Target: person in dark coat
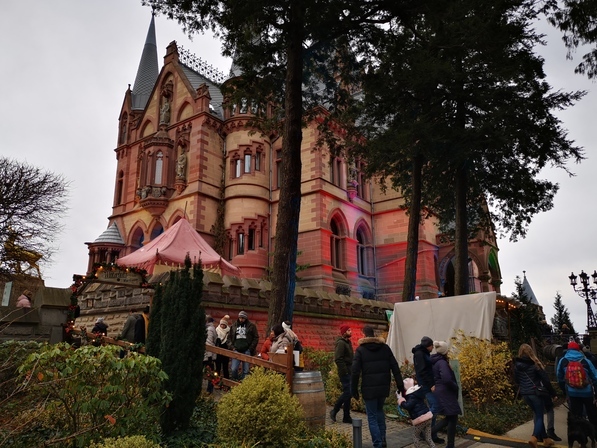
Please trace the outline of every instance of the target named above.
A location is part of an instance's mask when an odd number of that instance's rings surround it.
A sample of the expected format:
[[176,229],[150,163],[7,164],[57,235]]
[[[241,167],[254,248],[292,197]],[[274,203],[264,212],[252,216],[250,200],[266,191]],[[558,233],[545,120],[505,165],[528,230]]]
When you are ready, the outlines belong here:
[[134,344],[134,338],[135,326],[137,319],[141,318],[136,309],[131,309],[123,327],[122,331],[120,335],[120,339],[127,341]]
[[[258,331],[256,325],[248,319],[248,314],[244,311],[240,311],[237,320],[233,325],[229,334],[231,344],[234,351],[251,356],[255,356],[259,337]],[[232,358],[231,365],[231,376],[233,380],[237,381],[242,379],[249,374],[250,368],[250,362],[242,361],[242,376],[239,376],[239,368],[241,364],[240,360],[236,358]]]
[[134,338],[134,343],[141,343],[145,344],[147,336],[148,330],[150,310],[150,306],[146,306],[143,311],[139,318],[135,321]]
[[447,343],[443,341],[434,341],[435,354],[431,355],[431,361],[433,370],[435,385],[435,396],[437,399],[437,412],[445,417],[436,424],[431,433],[436,433],[445,427],[447,431],[447,443],[446,448],[455,448],[455,440],[456,428],[458,421],[458,416],[462,413],[458,399],[459,387],[454,373],[449,363],[448,352],[449,347]]
[[517,358],[515,358],[514,369],[515,380],[519,387],[520,394],[524,400],[534,413],[534,426],[532,435],[529,441],[530,446],[537,448],[539,440],[543,442],[543,446],[548,447],[554,445],[554,441],[548,437],[544,424],[545,402],[546,397],[537,396],[537,386],[543,386],[548,390],[551,397],[555,397],[556,393],[552,386],[547,374],[544,369],[543,365],[536,356],[531,346],[527,344],[522,344],[519,349]]
[[343,423],[352,423],[352,419],[350,415],[351,401],[351,392],[350,387],[351,371],[354,355],[351,339],[352,331],[349,325],[344,324],[340,326],[340,332],[341,336],[337,338],[335,345],[334,356],[334,360],[338,371],[338,375],[342,385],[342,393],[335,403],[330,413],[330,417],[332,421],[336,422],[336,415],[342,407],[344,412]]
[[91,332],[103,335],[107,335],[108,328],[108,324],[106,324],[103,317],[98,317],[93,328]]
[[[421,387],[428,405],[433,415],[431,424],[432,430],[436,423],[437,407],[437,400],[434,394],[435,388],[435,384],[430,354],[433,349],[433,341],[429,336],[425,336],[421,339],[421,343],[412,349],[413,359],[417,383]],[[438,437],[436,432],[432,432],[432,438],[435,443],[444,443],[444,440]]]
[[432,414],[425,402],[425,395],[423,390],[420,386],[415,384],[415,381],[411,378],[407,378],[403,380],[405,391],[405,396],[398,392],[398,405],[408,411],[413,427],[413,441],[415,448],[421,447],[421,440],[424,439],[430,448],[435,448],[436,446],[432,440],[431,431]]
[[353,397],[358,400],[359,396],[358,386],[359,378],[362,373],[361,390],[366,410],[369,428],[374,448],[386,447],[386,428],[384,408],[385,399],[389,396],[390,391],[391,375],[393,375],[397,389],[404,395],[405,393],[403,379],[397,362],[390,348],[383,339],[374,337],[374,331],[372,327],[366,325],[363,329],[364,338],[359,340],[359,346],[355,352],[352,370],[351,388]]

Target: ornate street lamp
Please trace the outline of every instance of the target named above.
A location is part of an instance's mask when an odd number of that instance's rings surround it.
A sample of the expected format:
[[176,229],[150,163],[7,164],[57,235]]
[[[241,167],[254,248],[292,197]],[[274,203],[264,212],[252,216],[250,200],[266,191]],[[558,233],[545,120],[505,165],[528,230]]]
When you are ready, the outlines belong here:
[[597,270],[595,270],[593,274],[590,276],[582,270],[579,275],[582,287],[577,288],[577,276],[572,272],[569,277],[571,286],[573,287],[574,291],[584,298],[587,306],[587,331],[592,330],[597,330],[597,319],[594,314],[591,305],[591,300],[597,304],[597,286],[590,286],[589,276],[593,278],[593,284],[597,284]]

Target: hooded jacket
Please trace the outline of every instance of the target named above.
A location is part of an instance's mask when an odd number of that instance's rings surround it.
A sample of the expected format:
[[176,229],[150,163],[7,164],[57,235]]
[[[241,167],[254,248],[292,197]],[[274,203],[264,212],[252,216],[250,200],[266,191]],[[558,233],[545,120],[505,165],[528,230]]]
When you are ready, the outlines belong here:
[[447,416],[454,415],[458,415],[462,413],[459,405],[458,398],[459,387],[454,373],[448,362],[446,355],[436,353],[430,356],[433,368],[433,372],[435,384],[435,389],[434,393],[437,399],[437,404],[436,413]]
[[[593,365],[589,362],[581,351],[572,349],[568,349],[558,364],[556,372],[558,382],[562,391],[571,397],[593,397],[593,385],[597,384],[597,371]],[[567,366],[570,361],[579,361],[582,363],[590,383],[584,388],[574,388],[565,384],[565,375]]]
[[230,341],[235,350],[241,353],[245,352],[248,350],[252,356],[256,356],[256,350],[259,339],[258,331],[255,324],[247,319],[242,324],[239,319],[232,325],[229,335]]
[[336,339],[334,354],[334,360],[338,370],[338,374],[340,378],[347,375],[351,375],[351,367],[353,362],[354,356],[353,348],[350,339],[345,338],[341,336]]
[[402,395],[403,399],[399,401],[399,405],[403,408],[408,411],[413,425],[416,425],[432,418],[432,415],[425,401],[425,392],[419,385],[415,385],[406,389],[405,395]]
[[353,396],[358,396],[358,387],[359,377],[362,372],[361,390],[364,401],[389,396],[390,390],[391,374],[393,374],[398,390],[404,393],[404,388],[402,376],[397,362],[389,346],[385,343],[383,339],[375,337],[366,337],[359,340],[359,346],[355,353],[352,368],[351,392]]
[[551,398],[557,395],[549,379],[545,370],[538,368],[535,364],[533,360],[525,356],[526,357],[515,358],[514,365],[515,371],[514,369],[515,380],[519,387],[521,395],[536,395],[536,390],[537,386],[543,386],[549,391]]
[[412,348],[414,366],[418,385],[427,393],[431,391],[431,389],[435,384],[429,350],[420,344]]

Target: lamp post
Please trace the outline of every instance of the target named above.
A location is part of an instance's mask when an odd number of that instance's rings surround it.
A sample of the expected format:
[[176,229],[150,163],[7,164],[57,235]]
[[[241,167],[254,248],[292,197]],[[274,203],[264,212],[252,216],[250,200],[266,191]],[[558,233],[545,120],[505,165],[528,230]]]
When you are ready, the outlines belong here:
[[578,277],[580,278],[582,287],[577,288],[577,276],[572,272],[569,277],[571,286],[573,287],[574,291],[584,298],[587,306],[587,332],[597,331],[597,319],[594,314],[591,305],[591,300],[597,304],[597,286],[590,286],[589,276],[593,278],[593,284],[597,284],[597,270],[590,276],[582,270]]

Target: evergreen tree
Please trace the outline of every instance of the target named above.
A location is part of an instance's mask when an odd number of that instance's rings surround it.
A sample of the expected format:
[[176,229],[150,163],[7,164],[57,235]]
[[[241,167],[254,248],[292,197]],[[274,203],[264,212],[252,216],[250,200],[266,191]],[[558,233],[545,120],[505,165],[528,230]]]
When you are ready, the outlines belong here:
[[186,256],[183,270],[170,272],[170,277],[163,286],[157,288],[151,311],[147,345],[147,353],[162,360],[162,369],[169,375],[164,388],[174,396],[172,402],[165,408],[160,421],[164,434],[171,434],[175,431],[188,428],[196,401],[201,389],[206,336],[205,312],[201,304],[203,283],[203,272],[200,264],[191,264],[190,256]]
[[516,292],[512,295],[522,304],[511,312],[510,316],[511,348],[513,352],[517,351],[521,344],[525,343],[529,344],[532,339],[541,340],[542,334],[539,315],[537,306],[531,303],[530,299],[524,290],[521,279],[517,276],[515,280]]
[[550,321],[554,329],[554,334],[560,334],[562,331],[562,327],[565,323],[573,334],[577,334],[570,319],[570,315],[568,309],[563,303],[561,294],[557,292],[553,304],[555,312],[554,316],[550,320]]
[[[534,53],[534,46],[541,43],[541,36],[534,32],[533,23],[540,11],[526,0],[477,0],[446,2],[440,0],[411,4],[406,20],[396,26],[379,29],[369,49],[372,56],[363,83],[362,113],[355,131],[366,136],[366,144],[361,147],[361,156],[368,161],[371,172],[390,177],[395,186],[412,195],[413,202],[417,200],[418,158],[423,158],[421,196],[423,204],[436,213],[446,222],[454,223],[456,294],[468,294],[468,246],[470,210],[478,210],[485,224],[495,223],[503,233],[509,233],[512,240],[524,235],[533,216],[552,207],[558,185],[536,177],[548,165],[564,168],[569,159],[581,161],[583,152],[567,138],[554,111],[571,106],[584,92],[553,92],[546,82],[542,59]],[[415,207],[410,219],[419,219]],[[416,251],[409,249],[408,255],[413,257]],[[410,238],[419,237],[414,231]]]

